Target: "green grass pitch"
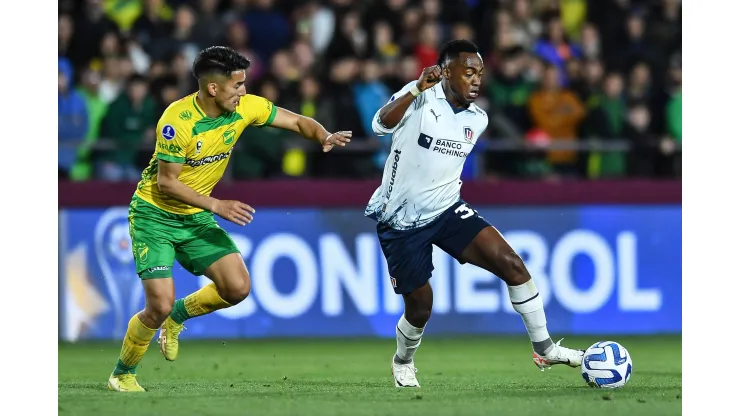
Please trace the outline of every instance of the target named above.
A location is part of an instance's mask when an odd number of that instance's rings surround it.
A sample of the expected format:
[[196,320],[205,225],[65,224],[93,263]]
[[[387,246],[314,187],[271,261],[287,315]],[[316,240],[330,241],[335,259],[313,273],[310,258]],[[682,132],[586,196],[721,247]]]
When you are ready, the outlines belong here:
[[567,337],[563,345],[584,348],[596,341],[610,339],[622,343],[632,355],[634,370],[629,385],[617,390],[604,390],[587,387],[578,369],[560,366],[541,373],[532,363],[530,345],[526,337],[473,337],[443,338],[426,335],[415,357],[421,389],[395,389],[390,372],[390,361],[395,348],[394,339],[332,339],[314,340],[292,339],[204,341],[183,340],[177,362],[165,362],[154,340],[138,370],[139,383],[149,391],[141,394],[110,393],[104,388],[118,356],[120,343],[59,344],[58,410],[60,415],[297,415],[303,416],[358,415],[518,415],[554,416],[559,415],[681,415],[682,393],[681,336],[615,337]]

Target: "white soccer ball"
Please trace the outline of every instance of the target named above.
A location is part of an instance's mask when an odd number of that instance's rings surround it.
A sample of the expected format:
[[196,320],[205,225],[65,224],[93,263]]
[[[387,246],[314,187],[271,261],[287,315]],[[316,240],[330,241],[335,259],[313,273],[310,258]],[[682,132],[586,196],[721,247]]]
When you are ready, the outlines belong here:
[[585,352],[581,367],[582,372],[582,376],[588,385],[599,388],[619,388],[624,386],[630,378],[632,371],[632,361],[628,352],[623,346],[616,342],[612,341],[600,341],[589,347]]

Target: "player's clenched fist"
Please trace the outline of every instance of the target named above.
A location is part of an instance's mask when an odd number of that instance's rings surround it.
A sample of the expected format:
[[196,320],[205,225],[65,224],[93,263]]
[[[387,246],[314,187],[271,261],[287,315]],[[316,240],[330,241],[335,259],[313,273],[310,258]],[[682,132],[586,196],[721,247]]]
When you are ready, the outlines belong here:
[[217,200],[213,208],[212,212],[227,220],[242,226],[254,220],[252,215],[256,211],[250,206],[241,202],[232,200]]
[[416,85],[419,91],[423,91],[427,89],[432,87],[442,80],[442,69],[437,65],[432,66],[423,69],[421,76],[420,76]]

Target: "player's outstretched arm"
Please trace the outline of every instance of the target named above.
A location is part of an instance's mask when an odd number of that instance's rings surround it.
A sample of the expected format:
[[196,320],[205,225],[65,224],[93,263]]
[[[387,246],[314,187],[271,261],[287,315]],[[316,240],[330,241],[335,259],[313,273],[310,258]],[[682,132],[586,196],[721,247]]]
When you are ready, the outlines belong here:
[[301,134],[304,138],[318,142],[322,147],[324,152],[327,152],[335,146],[344,146],[349,143],[352,136],[352,131],[342,131],[334,133],[330,133],[317,121],[311,118],[299,115],[283,108],[277,107],[277,112],[273,121],[270,126],[292,131]]
[[392,129],[396,127],[403,117],[406,111],[410,105],[421,92],[432,87],[442,80],[442,71],[438,64],[424,69],[417,82],[411,89],[402,96],[395,99],[388,103],[379,110],[378,115],[378,120],[385,129]]
[[169,162],[159,159],[158,164],[157,182],[159,190],[163,193],[179,201],[214,213],[227,220],[242,226],[252,221],[255,210],[250,206],[239,201],[223,200],[219,200],[210,196],[202,195],[180,181],[179,178],[183,165],[180,163]]

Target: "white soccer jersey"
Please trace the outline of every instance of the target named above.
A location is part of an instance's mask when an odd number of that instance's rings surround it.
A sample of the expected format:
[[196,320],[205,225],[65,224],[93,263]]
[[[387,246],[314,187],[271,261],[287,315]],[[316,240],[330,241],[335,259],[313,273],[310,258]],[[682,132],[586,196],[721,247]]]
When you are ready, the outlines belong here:
[[[388,129],[379,122],[379,111],[375,114],[372,125],[374,132],[380,136],[392,133],[392,146],[384,170],[382,182],[372,196],[365,210],[366,215],[399,230],[421,227],[431,221],[460,199],[461,180],[460,176],[467,156],[488,124],[487,114],[475,104],[471,104],[468,109],[455,113],[444,94],[442,84],[438,83],[417,96],[395,128]],[[390,102],[405,95],[417,81],[412,81],[391,97]]]

